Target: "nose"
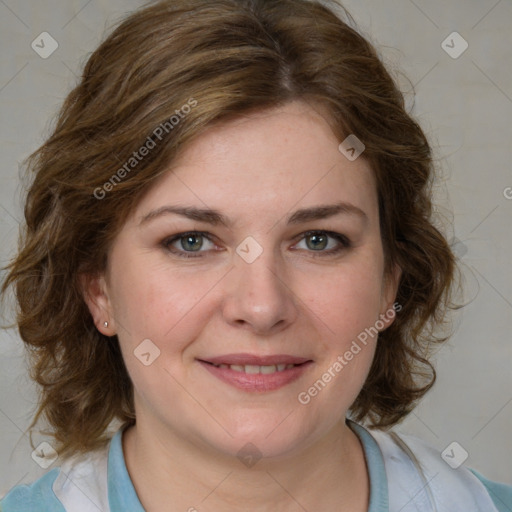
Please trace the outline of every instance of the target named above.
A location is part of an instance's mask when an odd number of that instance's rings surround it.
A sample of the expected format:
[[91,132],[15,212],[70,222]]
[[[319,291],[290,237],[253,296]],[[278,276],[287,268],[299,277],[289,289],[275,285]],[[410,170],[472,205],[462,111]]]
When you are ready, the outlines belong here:
[[297,317],[297,297],[292,289],[290,280],[282,262],[276,262],[274,256],[265,251],[255,261],[248,263],[236,254],[233,269],[228,273],[222,310],[225,320],[231,325],[248,329],[257,334],[266,335],[279,332],[293,323]]

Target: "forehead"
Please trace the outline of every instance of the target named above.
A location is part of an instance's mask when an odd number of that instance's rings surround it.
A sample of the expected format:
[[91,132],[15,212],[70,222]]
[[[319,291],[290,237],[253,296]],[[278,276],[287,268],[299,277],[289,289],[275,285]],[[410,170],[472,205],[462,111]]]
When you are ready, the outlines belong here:
[[251,114],[235,120],[211,126],[186,147],[169,167],[169,171],[160,177],[138,205],[136,216],[140,219],[148,209],[173,204],[191,205],[226,210],[237,216],[252,214],[262,218],[275,218],[280,213],[301,207],[322,204],[332,204],[342,201],[349,202],[364,210],[369,217],[377,215],[377,198],[374,174],[367,161],[360,157],[353,161],[348,160],[338,149],[340,142],[333,133],[323,111],[302,102],[293,102],[281,107]]

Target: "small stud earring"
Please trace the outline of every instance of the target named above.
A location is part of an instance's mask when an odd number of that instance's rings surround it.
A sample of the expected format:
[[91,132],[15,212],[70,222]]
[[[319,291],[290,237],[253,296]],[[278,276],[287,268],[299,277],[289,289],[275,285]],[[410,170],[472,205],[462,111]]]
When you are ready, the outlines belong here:
[[108,321],[105,321],[104,324],[105,327],[108,327]]

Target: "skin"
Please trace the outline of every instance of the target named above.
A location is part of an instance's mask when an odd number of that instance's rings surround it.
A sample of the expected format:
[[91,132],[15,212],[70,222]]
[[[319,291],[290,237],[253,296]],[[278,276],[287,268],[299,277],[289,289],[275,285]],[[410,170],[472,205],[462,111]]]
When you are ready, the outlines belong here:
[[[369,482],[362,446],[343,419],[364,383],[374,355],[376,336],[305,406],[298,402],[298,393],[305,391],[348,349],[357,336],[393,307],[401,270],[385,277],[383,250],[380,235],[376,184],[371,168],[362,156],[351,162],[338,150],[339,140],[333,135],[321,110],[299,101],[210,128],[189,146],[140,201],[118,235],[110,253],[106,274],[88,279],[86,299],[98,330],[109,336],[117,335],[134,388],[137,423],[122,436],[127,467],[142,504],[149,511],[188,510],[228,512],[232,510],[279,511],[320,510],[362,512],[368,508]],[[242,352],[261,355],[288,354],[310,358],[313,362],[299,379],[275,391],[253,393],[237,389],[212,376],[196,359]],[[196,221],[174,214],[163,214],[141,223],[142,217],[166,204],[216,209],[234,222],[229,228]],[[366,219],[348,213],[287,226],[287,218],[298,209],[341,202],[348,202],[364,211]],[[133,353],[143,339],[149,339],[160,349],[160,356],[146,367]],[[250,264],[238,255],[235,249],[250,235],[264,251]],[[248,441],[257,447],[263,457],[249,469],[236,456]],[[347,249],[331,236],[324,242],[302,234],[309,230],[323,230],[344,234],[352,243]],[[211,234],[211,240],[199,237],[186,244],[186,237],[164,247],[161,241],[190,230]],[[201,256],[187,259],[170,252],[169,246],[182,253]],[[338,254],[325,254],[335,247],[343,247]],[[393,318],[384,320],[386,329]],[[200,253],[192,250],[196,242]]]

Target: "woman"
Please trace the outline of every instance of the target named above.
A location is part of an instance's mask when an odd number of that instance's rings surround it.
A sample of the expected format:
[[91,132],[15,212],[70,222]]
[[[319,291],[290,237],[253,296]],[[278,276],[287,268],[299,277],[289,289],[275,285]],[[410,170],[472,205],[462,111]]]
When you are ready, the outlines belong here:
[[512,508],[512,487],[490,481],[463,466],[453,469],[431,448],[415,438],[384,432],[404,418],[433,384],[436,372],[424,356],[427,347],[447,339],[434,334],[452,304],[455,264],[449,245],[432,223],[430,187],[433,177],[430,147],[420,127],[404,110],[403,98],[369,43],[325,6],[304,0],[252,1],[173,0],[155,3],[129,16],[89,58],[81,81],[64,103],[53,135],[30,159],[35,176],[26,201],[26,234],[2,289],[14,286],[19,306],[18,326],[23,341],[33,349],[32,372],[42,391],[40,407],[31,427],[43,416],[49,422],[59,462],[34,484],[14,487],[1,502],[2,511],[60,510],[145,511],[321,510],[342,512],[435,510],[500,511]]

